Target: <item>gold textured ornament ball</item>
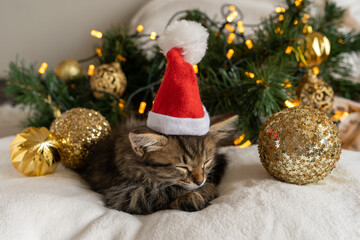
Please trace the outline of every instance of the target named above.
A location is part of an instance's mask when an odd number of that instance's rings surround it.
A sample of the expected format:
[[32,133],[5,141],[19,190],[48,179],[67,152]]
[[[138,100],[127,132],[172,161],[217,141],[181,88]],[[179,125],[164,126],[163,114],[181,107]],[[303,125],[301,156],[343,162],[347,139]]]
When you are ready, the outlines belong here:
[[306,61],[306,64],[302,62],[300,64],[301,67],[307,67],[311,68],[311,67],[320,65],[321,63],[327,59],[330,53],[331,45],[330,47],[330,42],[327,37],[322,34],[318,32],[313,32],[311,28],[311,27],[308,26],[308,28],[307,32],[304,36],[305,40],[300,40],[301,42],[301,46],[302,52]]
[[50,130],[61,142],[63,146],[61,150],[61,155],[62,157],[61,162],[67,167],[74,169],[80,168],[85,164],[85,160],[92,151],[97,143],[106,137],[110,132],[111,128],[107,120],[98,112],[94,110],[83,108],[74,108],[67,111],[52,122]]
[[[104,64],[95,69],[94,73],[90,79],[90,86],[93,90],[106,92],[114,95],[118,97],[121,97],[126,88],[127,84],[126,76],[123,72],[119,63],[115,62],[111,64]],[[99,99],[105,95],[103,93],[94,91],[94,96]]]
[[302,106],[283,110],[271,116],[263,125],[259,133],[258,146],[261,162],[268,173],[279,180],[289,183],[301,185],[311,183],[315,183],[325,178],[335,166],[335,164],[339,159],[341,152],[341,142],[338,130],[335,124],[327,117],[325,113],[313,108],[305,106]]
[[10,151],[11,161],[14,167],[20,172],[27,176],[41,176],[47,174],[53,173],[57,167],[60,161],[60,151],[62,147],[60,142],[56,138],[55,136],[48,131],[45,127],[39,128],[29,127],[24,130],[20,133],[16,135],[10,146]]
[[75,60],[71,59],[65,59],[67,60],[63,60],[58,66],[56,70],[56,74],[59,79],[65,81],[73,80],[74,79],[78,79],[83,77],[83,70],[81,65],[80,64],[80,63]]
[[311,69],[309,69],[303,80],[299,84],[296,90],[296,94],[298,99],[302,105],[310,106],[318,109],[328,114],[331,112],[334,101],[334,92],[331,86],[324,82],[319,76],[315,75]]

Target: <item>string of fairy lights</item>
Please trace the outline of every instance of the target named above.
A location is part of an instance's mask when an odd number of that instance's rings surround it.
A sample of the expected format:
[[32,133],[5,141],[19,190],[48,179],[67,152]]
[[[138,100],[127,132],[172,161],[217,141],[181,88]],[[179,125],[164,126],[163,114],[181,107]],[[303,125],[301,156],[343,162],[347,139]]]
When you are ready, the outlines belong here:
[[[236,66],[239,62],[232,63],[231,60],[236,51],[228,46],[233,43],[240,44],[244,44],[250,51],[254,46],[250,33],[249,35],[245,36],[246,28],[256,27],[260,25],[256,24],[248,24],[244,23],[244,14],[235,5],[225,4],[221,7],[221,11],[224,21],[220,24],[216,23],[209,18],[205,13],[200,12],[213,26],[218,28],[218,32],[227,33],[227,39],[224,43],[224,67],[228,64]],[[157,80],[156,82],[151,82],[152,71],[159,62],[155,59],[150,68],[148,79],[148,85],[142,87],[131,93],[126,102],[124,99],[113,96],[118,103],[118,107],[122,110],[130,106],[131,101],[134,96],[144,91],[147,91],[144,95],[144,100],[139,103],[138,114],[144,114],[147,106],[146,98],[150,92],[154,100],[156,95],[155,91],[156,87],[161,84],[161,80]],[[155,41],[159,36],[154,30],[149,33],[144,33],[145,27],[141,24],[136,27],[136,32],[128,37],[138,39],[144,39],[145,43],[148,41]],[[298,61],[305,61],[304,57],[300,49],[296,49],[290,45],[284,50],[286,54],[290,54],[294,53]],[[233,142],[241,148],[249,147],[253,143],[249,140],[240,145],[245,138],[244,133]],[[284,21],[285,8],[279,6],[274,9],[279,23]],[[250,78],[255,80],[258,85],[264,83],[261,77],[258,78],[254,73],[246,71],[245,75]],[[107,37],[99,31],[95,30],[91,30],[90,35],[99,39]],[[102,57],[103,53],[101,48],[96,48],[96,54],[88,58],[80,61],[85,61],[97,57]],[[296,100],[286,100],[285,104],[288,108],[300,105]],[[90,78],[94,74],[95,66],[93,63],[88,66],[87,74]],[[38,71],[40,74],[44,74],[48,65],[44,61],[41,65]],[[169,24],[178,16],[188,12],[186,11],[181,11],[176,13],[175,13],[168,23]],[[285,79],[281,87],[288,88],[292,87],[292,86],[288,79]],[[306,12],[301,19],[302,23],[306,24],[310,16]],[[119,54],[116,57],[119,62],[126,62],[127,59]],[[283,35],[283,30],[279,27],[277,27],[274,32]],[[192,66],[196,75],[199,71],[199,68],[197,64]],[[295,6],[300,7],[303,0],[295,0]],[[312,68],[315,75],[319,74],[319,69],[316,66]],[[299,24],[299,20],[294,20],[293,24],[295,25]]]

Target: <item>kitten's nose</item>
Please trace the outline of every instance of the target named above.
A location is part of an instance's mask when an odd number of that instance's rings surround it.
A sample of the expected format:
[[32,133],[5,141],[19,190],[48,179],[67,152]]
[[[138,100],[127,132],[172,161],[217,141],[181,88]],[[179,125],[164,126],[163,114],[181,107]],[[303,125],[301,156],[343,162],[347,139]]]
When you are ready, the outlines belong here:
[[194,183],[199,186],[202,184],[203,184],[204,180],[204,176],[200,175],[195,175],[193,178]]
[[199,180],[194,180],[195,184],[199,186],[203,184],[204,180],[204,178],[200,179],[202,180],[197,179]]
[[192,173],[192,178],[194,183],[199,186],[202,184],[203,184],[205,177],[204,178],[204,173],[202,169],[202,168],[199,167],[199,168],[194,169]]

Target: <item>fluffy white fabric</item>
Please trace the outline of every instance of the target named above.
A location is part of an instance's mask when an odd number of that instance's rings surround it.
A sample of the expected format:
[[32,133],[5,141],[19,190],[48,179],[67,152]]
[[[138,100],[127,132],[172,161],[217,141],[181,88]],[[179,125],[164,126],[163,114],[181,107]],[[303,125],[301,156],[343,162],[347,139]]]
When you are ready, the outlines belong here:
[[135,216],[104,207],[99,195],[89,190],[74,172],[61,166],[53,174],[41,177],[25,177],[14,169],[9,158],[8,147],[14,136],[0,139],[0,239],[144,239],[270,239],[360,239],[360,153],[344,150],[336,168],[324,181],[314,184],[300,186],[283,183],[269,176],[260,163],[257,152],[257,146],[241,149],[230,147],[221,149],[229,156],[230,162],[222,182],[219,187],[220,197],[214,200],[212,205],[201,211],[192,213],[173,210],[162,211],[146,216]]
[[199,23],[185,20],[177,21],[170,24],[160,36],[157,42],[159,46],[162,50],[166,57],[167,52],[173,48],[181,48],[184,60],[192,65],[196,64],[201,61],[204,56],[206,52],[207,46],[208,33],[206,29]]
[[201,136],[207,134],[209,131],[210,122],[210,118],[207,111],[203,105],[204,112],[204,116],[201,118],[181,118],[173,117],[157,113],[150,111],[148,115],[147,122],[147,126],[151,129],[158,132],[169,135],[184,135]]

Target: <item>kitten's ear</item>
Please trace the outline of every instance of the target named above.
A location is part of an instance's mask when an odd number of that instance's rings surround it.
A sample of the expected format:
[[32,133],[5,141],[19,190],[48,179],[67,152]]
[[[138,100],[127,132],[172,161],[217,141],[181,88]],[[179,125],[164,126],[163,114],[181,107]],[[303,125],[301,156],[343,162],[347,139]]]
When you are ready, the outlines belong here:
[[137,155],[142,156],[147,153],[161,149],[167,142],[168,138],[162,135],[156,133],[147,128],[143,127],[143,128],[136,129],[130,132],[129,135],[129,139],[131,143],[133,149]]
[[237,129],[237,127],[238,115],[230,114],[222,114],[224,115],[220,115],[212,117],[211,120],[209,134],[214,137],[216,142],[220,141],[220,140],[228,138],[233,136]]

